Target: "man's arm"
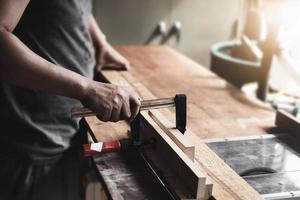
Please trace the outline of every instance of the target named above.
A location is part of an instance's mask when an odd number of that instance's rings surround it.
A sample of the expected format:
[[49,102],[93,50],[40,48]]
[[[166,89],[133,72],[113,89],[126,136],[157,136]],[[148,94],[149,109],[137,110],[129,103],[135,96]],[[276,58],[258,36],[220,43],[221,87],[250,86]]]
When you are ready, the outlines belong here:
[[90,26],[90,32],[96,51],[96,55],[97,69],[100,70],[104,67],[110,66],[110,68],[120,69],[129,69],[130,65],[128,61],[111,46],[106,40],[106,38],[97,24],[97,23],[92,15],[90,18],[90,23],[89,28]]
[[16,26],[30,0],[0,0],[0,45],[2,50],[0,56],[0,80],[9,82],[16,85],[28,88],[65,96],[78,99],[87,107],[98,113],[98,117],[104,121],[117,121],[123,119],[133,118],[137,114],[139,107],[139,101],[135,94],[129,93],[115,85],[101,83],[90,80],[80,75],[62,67],[53,64],[47,61],[33,52],[20,41],[12,32]]

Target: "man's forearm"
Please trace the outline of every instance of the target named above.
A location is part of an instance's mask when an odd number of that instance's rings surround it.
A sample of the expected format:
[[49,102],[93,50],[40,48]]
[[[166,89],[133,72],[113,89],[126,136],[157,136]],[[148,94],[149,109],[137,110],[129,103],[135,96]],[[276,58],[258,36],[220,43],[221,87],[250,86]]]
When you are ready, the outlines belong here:
[[33,52],[22,43],[19,39],[6,29],[2,28],[0,31],[0,45],[3,50],[0,56],[0,80],[9,82],[22,87],[38,90],[79,99],[84,98],[86,88],[89,83],[88,79],[82,76],[64,68],[53,64],[47,61]]
[[102,69],[107,64],[111,64],[108,66],[112,69],[125,70],[123,69],[127,70],[130,68],[130,64],[126,58],[124,57],[118,52],[106,41],[106,37],[105,36],[100,29],[95,20],[93,16],[91,14],[90,19],[89,27],[91,36],[93,40],[94,46],[96,50],[96,66],[98,71]]
[[92,39],[97,49],[98,48],[102,48],[102,46],[108,45],[107,40],[106,42],[106,38],[105,36],[97,24],[97,23],[93,16],[91,15],[90,17],[89,28]]

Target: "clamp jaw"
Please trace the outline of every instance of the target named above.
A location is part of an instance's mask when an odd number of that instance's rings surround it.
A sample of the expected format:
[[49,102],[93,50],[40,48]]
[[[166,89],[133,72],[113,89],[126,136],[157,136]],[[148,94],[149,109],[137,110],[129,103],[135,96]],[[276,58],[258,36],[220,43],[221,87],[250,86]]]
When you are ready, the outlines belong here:
[[[186,130],[187,112],[187,98],[185,94],[176,94],[176,95],[174,98],[174,105],[176,110],[175,114],[176,120],[176,128],[183,134],[184,134]],[[131,122],[130,126],[131,130],[131,135],[133,140],[133,144],[138,146],[141,145],[140,134],[139,128],[140,126],[140,114],[139,112],[135,119]],[[158,107],[161,108],[165,108],[163,107]],[[154,108],[152,109],[156,109],[158,108]]]

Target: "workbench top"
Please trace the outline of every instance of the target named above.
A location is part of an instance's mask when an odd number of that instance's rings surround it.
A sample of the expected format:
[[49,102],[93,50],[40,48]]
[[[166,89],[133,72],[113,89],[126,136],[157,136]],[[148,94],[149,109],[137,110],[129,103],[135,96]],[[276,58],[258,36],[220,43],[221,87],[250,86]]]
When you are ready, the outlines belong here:
[[[117,73],[129,82],[131,87],[136,88],[143,84],[155,97],[160,98],[171,97],[178,93],[185,93],[188,98],[188,113],[187,126],[196,136],[199,140],[206,139],[243,136],[252,135],[260,135],[265,134],[268,129],[274,127],[275,115],[275,111],[267,105],[253,98],[245,96],[242,92],[213,73],[204,67],[179,53],[165,46],[123,46],[115,48],[128,59],[131,64],[131,71],[105,72],[101,72],[106,76],[110,76],[110,74]],[[99,121],[94,117],[90,117],[86,119],[90,127],[98,141],[108,141],[127,137],[127,125],[123,123],[103,123]],[[214,189],[213,196],[217,199],[236,199],[233,194],[224,191],[221,185],[214,183]],[[169,120],[175,121],[168,115]],[[140,96],[144,96],[140,92]]]
[[[206,68],[177,52],[165,46],[149,46],[145,47],[137,46],[124,46],[115,48],[128,59],[132,66],[129,72],[119,72],[124,74],[128,73],[134,77],[139,83],[143,85],[158,98],[171,97],[178,93],[185,93],[188,98],[188,114],[187,127],[193,131],[199,138],[204,139],[218,138],[265,134],[267,129],[274,126],[275,111],[267,105],[253,98],[248,97],[235,87],[213,73]],[[123,136],[118,131],[118,126],[108,124],[114,131],[118,138]],[[106,140],[105,135],[97,135],[98,139]]]

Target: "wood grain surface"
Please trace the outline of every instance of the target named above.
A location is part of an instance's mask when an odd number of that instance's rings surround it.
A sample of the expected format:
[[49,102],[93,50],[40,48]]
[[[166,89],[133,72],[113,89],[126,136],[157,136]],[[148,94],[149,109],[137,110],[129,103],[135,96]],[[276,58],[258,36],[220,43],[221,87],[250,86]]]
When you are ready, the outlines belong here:
[[[140,48],[140,47],[127,47],[118,47],[117,50],[129,60],[132,66],[129,73],[133,77],[141,84],[142,84],[152,93],[158,98],[169,97],[177,93],[183,93],[187,94],[188,100],[188,127],[201,139],[228,137],[231,136],[239,136],[264,134],[266,129],[274,125],[275,114],[273,110],[255,99],[248,98],[237,89],[202,66],[171,49],[167,47],[156,47],[158,46]],[[127,72],[123,72],[124,78],[128,77]]]
[[[102,77],[112,83],[121,85],[134,90],[144,99],[148,99],[169,97],[173,96],[177,93],[185,93],[188,97],[188,128],[186,136],[196,142],[196,161],[199,165],[209,176],[212,180],[214,185],[213,193],[214,199],[247,199],[251,200],[258,199],[262,199],[255,190],[251,187],[230,168],[212,151],[201,141],[201,139],[264,134],[266,129],[274,126],[275,112],[266,105],[254,99],[250,99],[235,88],[203,67],[180,54],[166,47],[158,47],[154,46],[148,47],[127,47],[118,47],[117,50],[127,58],[131,63],[132,67],[129,72],[103,71],[101,73]],[[90,130],[94,133],[99,141],[106,141],[126,137],[128,127],[126,123],[110,124],[104,124],[100,122],[94,117],[85,118],[90,125]],[[174,122],[174,114],[169,110],[161,111],[169,120]]]
[[135,200],[145,199],[152,200],[162,199],[167,200],[174,200],[170,196],[168,192],[162,185],[153,173],[147,169],[148,167],[141,157],[141,155],[136,151],[129,151],[131,152],[116,153],[112,153],[93,157],[102,180],[105,184],[106,191],[109,191],[108,199],[119,200],[126,200],[130,199]]

